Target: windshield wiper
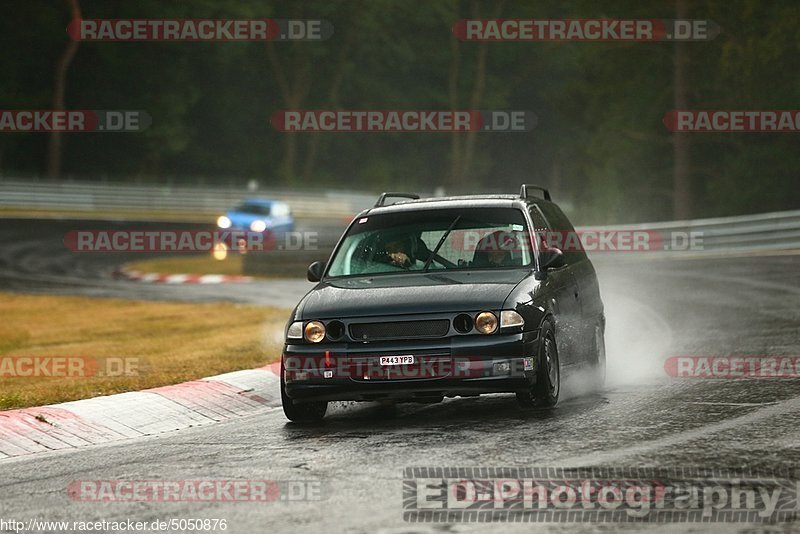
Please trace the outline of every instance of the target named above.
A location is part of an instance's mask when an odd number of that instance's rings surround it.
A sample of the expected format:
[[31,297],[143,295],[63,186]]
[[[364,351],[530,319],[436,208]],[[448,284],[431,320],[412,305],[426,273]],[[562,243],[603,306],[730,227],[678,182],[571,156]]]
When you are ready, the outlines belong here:
[[440,239],[436,246],[427,260],[423,268],[423,272],[427,272],[434,258],[436,257],[439,250],[442,246],[450,233],[458,223],[461,218],[461,214],[454,219],[454,220],[447,229]]

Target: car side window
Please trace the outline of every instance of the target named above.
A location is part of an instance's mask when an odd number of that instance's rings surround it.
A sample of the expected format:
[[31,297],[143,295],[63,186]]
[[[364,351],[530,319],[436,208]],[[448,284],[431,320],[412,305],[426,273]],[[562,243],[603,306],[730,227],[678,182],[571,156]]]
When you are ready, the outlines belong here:
[[533,236],[536,240],[536,244],[539,249],[543,249],[550,246],[547,240],[547,235],[550,230],[548,226],[547,221],[542,213],[536,205],[531,205],[529,211],[533,224]]
[[[553,246],[562,250],[565,255],[566,264],[572,264],[586,259],[586,254],[584,250],[579,236],[566,216],[557,205],[550,203],[541,203],[543,204],[532,206],[531,212],[537,211],[543,217],[547,231],[545,235],[545,240],[546,246]],[[534,225],[538,225],[534,217]]]

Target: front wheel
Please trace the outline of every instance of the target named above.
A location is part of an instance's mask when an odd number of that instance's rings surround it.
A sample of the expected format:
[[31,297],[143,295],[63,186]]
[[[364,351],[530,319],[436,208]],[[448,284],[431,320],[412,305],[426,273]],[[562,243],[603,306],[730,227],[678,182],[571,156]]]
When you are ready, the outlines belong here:
[[550,407],[557,405],[560,391],[560,364],[553,326],[548,320],[543,323],[541,334],[542,338],[536,360],[536,383],[528,389],[516,393],[518,403],[523,407],[541,406]]
[[284,367],[282,362],[281,366],[280,379],[281,397],[283,410],[286,417],[291,421],[301,423],[312,423],[321,421],[325,415],[328,405],[328,401],[320,401],[304,403],[295,403],[291,398],[286,395],[285,388]]

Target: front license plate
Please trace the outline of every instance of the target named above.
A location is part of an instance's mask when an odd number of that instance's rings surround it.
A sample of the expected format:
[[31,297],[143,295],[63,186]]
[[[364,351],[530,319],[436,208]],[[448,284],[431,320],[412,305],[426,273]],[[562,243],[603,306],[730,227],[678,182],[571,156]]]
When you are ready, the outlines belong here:
[[384,366],[388,366],[403,365],[413,364],[415,360],[413,355],[402,355],[398,356],[380,356],[380,365]]

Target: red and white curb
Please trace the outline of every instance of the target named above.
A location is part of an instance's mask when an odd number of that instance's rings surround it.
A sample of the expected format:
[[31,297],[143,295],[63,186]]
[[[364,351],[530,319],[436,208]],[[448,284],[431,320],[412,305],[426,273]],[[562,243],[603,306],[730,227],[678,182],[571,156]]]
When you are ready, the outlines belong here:
[[279,384],[279,362],[259,369],[239,371],[175,385],[70,402],[36,408],[27,408],[0,412],[0,459],[81,447],[167,432],[214,423],[248,415],[280,405]]
[[239,283],[248,282],[252,281],[252,277],[246,276],[230,275],[208,274],[204,275],[190,274],[172,274],[150,273],[138,271],[133,271],[121,270],[115,272],[114,276],[118,278],[123,278],[134,281],[149,283],[184,284],[206,284]]

